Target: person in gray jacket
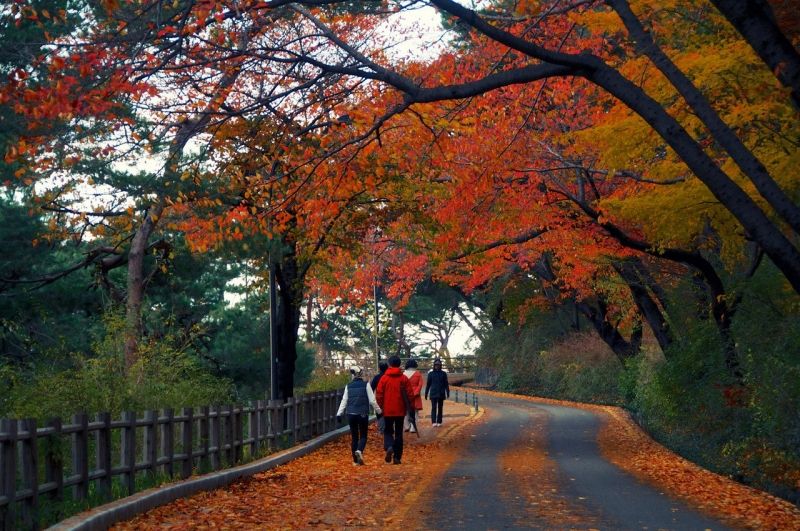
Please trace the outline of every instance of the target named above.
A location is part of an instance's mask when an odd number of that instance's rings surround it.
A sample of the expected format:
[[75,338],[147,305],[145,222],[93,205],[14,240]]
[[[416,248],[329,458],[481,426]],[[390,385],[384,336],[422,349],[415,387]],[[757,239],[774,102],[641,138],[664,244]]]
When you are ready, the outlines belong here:
[[351,435],[351,452],[354,465],[364,465],[363,453],[366,448],[369,418],[369,406],[373,407],[377,414],[381,414],[381,409],[376,401],[372,388],[363,379],[363,371],[359,366],[354,366],[350,369],[352,380],[346,387],[337,413],[337,421],[341,422],[342,416],[346,411]]
[[442,426],[443,408],[444,399],[449,398],[450,392],[447,373],[442,370],[442,362],[440,358],[435,358],[433,365],[433,369],[428,373],[424,395],[426,400],[430,395],[431,403],[431,416],[432,426],[437,427]]

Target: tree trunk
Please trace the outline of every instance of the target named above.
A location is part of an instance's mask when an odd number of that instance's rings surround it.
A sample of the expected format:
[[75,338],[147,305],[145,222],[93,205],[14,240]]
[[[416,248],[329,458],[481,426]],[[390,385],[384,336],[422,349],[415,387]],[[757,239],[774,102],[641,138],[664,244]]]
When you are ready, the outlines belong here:
[[[677,90],[706,126],[717,143],[724,148],[748,178],[753,182],[760,194],[791,227],[796,233],[800,233],[800,209],[783,190],[779,187],[760,160],[749,150],[728,125],[724,123],[707,99],[693,83],[669,58],[654,41],[652,37],[632,11],[627,0],[606,0],[609,5],[619,14],[631,36],[636,41],[637,49],[649,58]],[[735,4],[743,6],[748,3],[737,0]]]
[[461,319],[470,329],[473,333],[475,337],[482,341],[485,339],[483,332],[479,330],[469,317],[464,313],[459,304],[454,305],[454,311],[458,314]]
[[[166,207],[166,199],[162,194],[151,207],[133,238],[129,252],[128,267],[124,361],[127,371],[137,360],[137,350],[141,332],[141,309],[143,301],[145,285],[144,266],[144,256],[151,236]],[[186,119],[178,127],[165,164],[165,178],[167,182],[178,177],[178,163],[186,145],[193,137],[203,131],[211,119],[212,113],[198,113],[196,119]],[[225,75],[221,80],[219,86],[220,90],[231,86],[240,73],[238,69]]]
[[405,339],[405,324],[403,314],[403,312],[393,313],[393,320],[396,319],[395,324],[394,331],[397,342],[396,356],[402,357],[410,357],[411,349]]
[[143,301],[145,284],[144,265],[145,253],[148,247],[148,241],[165,207],[163,199],[151,207],[142,224],[136,232],[131,244],[128,257],[125,340],[124,355],[125,368],[127,372],[138,360],[137,350],[142,331],[141,320],[141,309]]
[[735,379],[741,380],[742,376],[739,366],[738,356],[731,333],[730,321],[737,301],[733,299],[729,307],[728,296],[723,283],[712,264],[698,252],[689,252],[681,249],[671,248],[661,248],[657,249],[646,241],[634,239],[616,225],[606,220],[600,221],[598,212],[594,210],[588,205],[578,203],[579,207],[592,218],[611,236],[625,247],[643,252],[654,257],[668,260],[689,266],[695,270],[709,291],[708,306],[718,328],[724,345],[726,365]]
[[293,396],[294,384],[294,375],[297,357],[297,341],[302,311],[303,283],[297,261],[295,245],[290,245],[290,251],[284,254],[280,262],[273,263],[270,267],[275,267],[277,286],[278,284],[276,327],[274,332],[277,336],[277,351],[274,355],[276,375],[277,399],[284,400]]
[[795,105],[800,106],[800,55],[776,23],[771,8],[766,0],[712,0],[712,2],[740,33],[783,85],[791,90],[791,94]]
[[800,252],[747,194],[727,176],[675,119],[668,115],[658,103],[615,70],[598,60],[596,69],[585,77],[607,90],[622,101],[646,121],[676,152],[686,164],[728,211],[738,220],[752,239],[758,243],[791,284],[796,292],[800,294]]
[[640,320],[638,326],[634,326],[630,341],[626,340],[621,334],[616,326],[608,322],[607,306],[600,298],[596,308],[585,302],[579,302],[577,305],[578,309],[586,316],[597,332],[599,336],[611,349],[618,358],[623,364],[628,360],[636,356],[639,352],[641,344],[642,333]]
[[309,292],[306,308],[306,342],[310,344],[312,341],[312,327],[313,329],[312,321],[313,295]]
[[[489,38],[542,62],[539,66],[553,66],[551,70],[543,69],[532,75],[528,67],[502,73],[502,79],[487,76],[478,81],[453,86],[422,88],[399,75],[389,76],[384,80],[408,94],[407,103],[457,99],[490,91],[514,83],[521,83],[552,77],[581,76],[600,87],[621,101],[644,120],[674,150],[721,204],[736,218],[753,240],[757,242],[791,284],[796,293],[800,293],[800,251],[767,216],[761,209],[716,163],[678,122],[655,100],[640,87],[623,76],[621,72],[605,63],[602,59],[589,53],[572,54],[549,50],[490,24],[477,13],[452,0],[430,0],[436,7],[453,15]],[[719,0],[720,4],[727,4],[729,0]]]
[[641,314],[645,319],[653,332],[656,339],[662,351],[666,354],[669,347],[674,341],[674,339],[666,319],[658,305],[650,295],[645,285],[639,276],[635,265],[627,261],[615,265],[615,268],[630,290],[634,301]]

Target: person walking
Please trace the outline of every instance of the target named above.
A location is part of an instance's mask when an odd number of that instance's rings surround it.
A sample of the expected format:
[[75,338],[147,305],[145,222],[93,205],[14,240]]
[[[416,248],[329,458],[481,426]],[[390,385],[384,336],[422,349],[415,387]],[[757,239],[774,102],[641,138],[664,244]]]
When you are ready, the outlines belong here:
[[412,389],[409,381],[400,368],[401,362],[400,357],[392,356],[389,360],[389,367],[381,378],[377,385],[376,396],[377,401],[383,413],[385,422],[384,437],[385,463],[401,464],[403,453],[403,423],[407,410],[406,403],[408,403],[412,394]]
[[376,400],[372,389],[363,379],[363,370],[358,366],[354,366],[350,369],[352,380],[346,387],[337,413],[337,421],[341,422],[342,416],[346,411],[351,435],[351,452],[354,465],[364,465],[363,453],[366,447],[369,418],[369,410],[370,404],[375,410],[378,415],[382,410]]
[[431,405],[431,418],[432,426],[437,427],[442,426],[443,408],[444,399],[449,398],[450,392],[447,373],[442,370],[442,362],[440,358],[434,358],[433,369],[428,373],[426,383],[424,394],[426,400],[430,395]]
[[[384,360],[380,360],[378,364],[379,372],[372,379],[369,384],[374,393],[377,389],[378,383],[388,368],[388,362]],[[379,433],[384,433],[385,423],[384,418],[382,414],[377,414],[377,422],[376,422]]]
[[422,410],[422,400],[421,396],[423,383],[421,375],[417,369],[418,365],[417,360],[410,358],[406,361],[404,374],[409,380],[412,389],[412,393],[409,397],[410,401],[410,409],[407,411],[404,423],[404,430],[412,433],[416,432],[416,412]]

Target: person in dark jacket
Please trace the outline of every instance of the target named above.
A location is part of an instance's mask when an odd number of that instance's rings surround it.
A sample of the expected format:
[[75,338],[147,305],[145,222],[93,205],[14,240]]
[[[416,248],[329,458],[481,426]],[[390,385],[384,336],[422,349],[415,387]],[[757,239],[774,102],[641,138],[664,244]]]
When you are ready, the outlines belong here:
[[389,360],[389,367],[378,383],[376,397],[378,404],[382,410],[385,421],[384,439],[385,459],[387,463],[401,464],[403,452],[403,424],[406,413],[410,405],[410,398],[413,392],[409,381],[400,368],[401,362],[400,357],[392,356]]
[[438,427],[442,425],[443,409],[444,400],[449,397],[450,392],[447,373],[442,370],[442,359],[436,358],[433,364],[433,369],[428,373],[424,395],[426,400],[430,395],[431,403],[431,419],[433,427]]
[[377,389],[377,385],[381,378],[389,367],[388,362],[384,360],[380,360],[378,364],[378,368],[379,372],[371,379],[370,385],[374,393]]
[[363,374],[362,369],[356,365],[350,369],[352,380],[346,387],[337,413],[337,419],[340,423],[342,416],[346,411],[351,435],[351,451],[354,465],[364,465],[363,454],[366,447],[370,405],[375,409],[376,413],[381,413],[381,409],[375,399],[372,389],[362,378]]
[[[379,372],[374,376],[370,382],[370,386],[374,393],[377,389],[378,383],[388,368],[388,362],[384,360],[380,360],[378,366]],[[384,418],[382,414],[377,414],[377,422],[376,422],[379,433],[383,433],[385,428],[385,422]]]

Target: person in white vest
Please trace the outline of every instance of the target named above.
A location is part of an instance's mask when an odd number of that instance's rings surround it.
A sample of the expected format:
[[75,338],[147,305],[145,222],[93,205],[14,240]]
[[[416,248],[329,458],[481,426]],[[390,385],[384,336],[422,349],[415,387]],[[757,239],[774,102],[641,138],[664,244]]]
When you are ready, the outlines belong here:
[[350,370],[352,381],[345,387],[344,392],[337,414],[337,421],[342,422],[342,415],[346,413],[351,435],[351,452],[354,465],[364,465],[363,455],[367,441],[369,418],[369,409],[371,405],[377,414],[381,414],[381,409],[377,403],[372,389],[363,378],[363,369],[358,366],[353,366]]

